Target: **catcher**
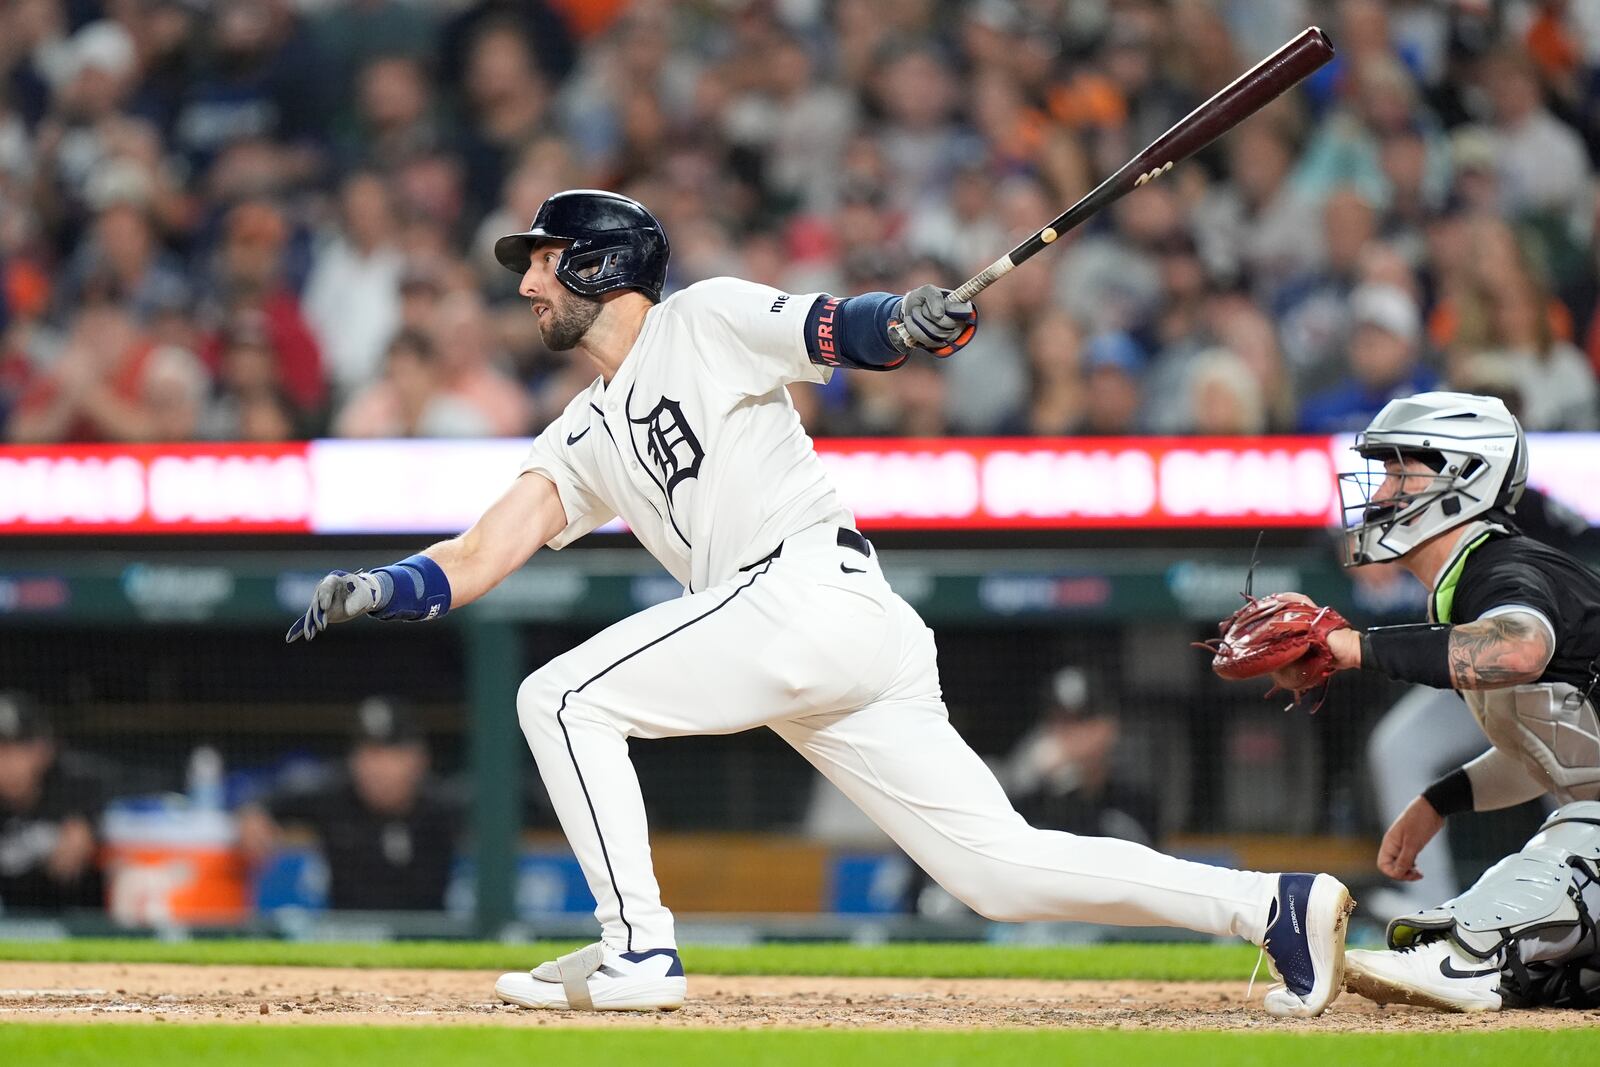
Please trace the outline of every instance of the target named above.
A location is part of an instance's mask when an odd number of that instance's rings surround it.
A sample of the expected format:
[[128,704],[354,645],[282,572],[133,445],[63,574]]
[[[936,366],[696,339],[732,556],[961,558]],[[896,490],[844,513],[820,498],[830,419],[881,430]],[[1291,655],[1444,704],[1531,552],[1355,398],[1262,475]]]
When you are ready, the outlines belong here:
[[1389,402],[1354,443],[1367,469],[1340,475],[1345,509],[1345,565],[1397,561],[1430,588],[1428,623],[1359,630],[1297,593],[1253,600],[1223,624],[1214,667],[1224,678],[1268,675],[1299,698],[1340,669],[1371,668],[1399,680],[1459,690],[1491,744],[1488,751],[1430,785],[1398,816],[1383,838],[1377,862],[1382,873],[1404,882],[1421,879],[1413,861],[1453,813],[1507,808],[1549,792],[1561,805],[1520,852],[1497,863],[1464,893],[1434,908],[1396,918],[1387,929],[1388,950],[1347,952],[1345,988],[1380,1003],[1405,1003],[1455,1011],[1489,1011],[1522,1006],[1600,1005],[1600,951],[1595,940],[1600,911],[1600,731],[1595,702],[1600,685],[1600,578],[1575,558],[1520,535],[1511,518],[1526,481],[1528,462],[1524,432],[1499,399],[1435,391]]

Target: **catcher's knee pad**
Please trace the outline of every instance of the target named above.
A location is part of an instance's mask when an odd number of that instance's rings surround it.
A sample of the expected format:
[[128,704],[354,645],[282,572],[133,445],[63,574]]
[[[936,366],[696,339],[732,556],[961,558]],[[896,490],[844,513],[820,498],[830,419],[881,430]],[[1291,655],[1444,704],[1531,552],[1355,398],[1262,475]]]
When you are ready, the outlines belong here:
[[1600,877],[1600,802],[1582,801],[1567,804],[1551,814],[1522,850],[1491,867],[1469,890],[1438,907],[1393,919],[1386,934],[1391,948],[1402,948],[1428,932],[1446,933],[1461,949],[1484,960],[1528,937],[1572,927],[1592,929],[1598,916],[1591,914],[1581,889]]

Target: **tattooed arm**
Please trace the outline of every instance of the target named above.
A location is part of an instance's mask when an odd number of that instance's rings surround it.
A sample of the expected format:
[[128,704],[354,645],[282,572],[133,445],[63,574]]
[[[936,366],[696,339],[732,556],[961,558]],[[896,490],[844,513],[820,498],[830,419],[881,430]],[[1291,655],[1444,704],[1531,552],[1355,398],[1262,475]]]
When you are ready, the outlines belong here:
[[1540,616],[1522,610],[1509,610],[1462,625],[1422,624],[1379,627],[1362,632],[1340,629],[1327,636],[1337,667],[1368,667],[1400,680],[1462,691],[1501,688],[1538,680],[1553,656],[1553,638],[1549,627]]
[[1542,675],[1554,652],[1552,635],[1542,619],[1526,612],[1510,611],[1453,627],[1449,632],[1448,659],[1453,688],[1460,690],[1477,690],[1507,687],[1534,681]]

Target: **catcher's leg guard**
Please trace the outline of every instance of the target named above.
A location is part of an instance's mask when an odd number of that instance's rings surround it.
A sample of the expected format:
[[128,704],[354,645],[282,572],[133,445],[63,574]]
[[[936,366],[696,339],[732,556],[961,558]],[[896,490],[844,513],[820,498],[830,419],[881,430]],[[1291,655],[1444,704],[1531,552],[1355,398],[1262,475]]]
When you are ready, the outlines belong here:
[[[1507,1002],[1541,1002],[1542,973],[1594,951],[1596,921],[1600,918],[1600,801],[1583,801],[1566,804],[1551,815],[1520,852],[1498,862],[1467,891],[1440,906],[1394,919],[1386,931],[1390,947],[1400,950],[1432,935],[1445,935],[1466,955],[1501,966]],[[1544,965],[1530,971],[1533,962]]]

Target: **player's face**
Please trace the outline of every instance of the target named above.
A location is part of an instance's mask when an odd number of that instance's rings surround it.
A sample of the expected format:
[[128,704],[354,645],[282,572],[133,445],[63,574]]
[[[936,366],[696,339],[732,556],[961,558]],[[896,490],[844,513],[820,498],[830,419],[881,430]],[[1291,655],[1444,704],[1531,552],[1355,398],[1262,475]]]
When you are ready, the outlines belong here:
[[525,271],[518,292],[528,299],[538,322],[542,340],[551,351],[569,351],[578,344],[598,316],[603,306],[600,300],[581,296],[570,291],[556,278],[555,270],[564,246],[557,242],[541,242],[532,248],[529,268]]
[[1427,491],[1433,484],[1436,476],[1433,470],[1419,459],[1408,458],[1384,461],[1385,477],[1371,501],[1375,504],[1394,499],[1403,495],[1413,495]]

